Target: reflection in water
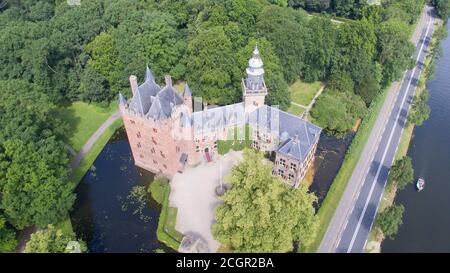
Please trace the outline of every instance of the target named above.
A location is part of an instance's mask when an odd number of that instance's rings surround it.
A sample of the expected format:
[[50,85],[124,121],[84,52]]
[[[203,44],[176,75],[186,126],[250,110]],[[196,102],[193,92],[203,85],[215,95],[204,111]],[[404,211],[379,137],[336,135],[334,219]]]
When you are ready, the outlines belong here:
[[337,173],[341,166],[347,150],[355,134],[348,134],[342,139],[340,139],[322,134],[320,138],[314,164],[315,172],[313,182],[310,187],[310,191],[315,193],[318,198],[318,202],[315,206],[317,210],[322,203]]
[[[129,145],[124,130],[120,129],[110,140],[80,183],[76,191],[77,195],[77,200],[71,215],[73,225],[77,235],[82,237],[87,243],[90,252],[153,252],[159,248],[169,252],[171,251],[157,240],[156,233],[160,209],[158,205],[149,195],[142,191],[143,187],[147,188],[153,180],[154,174],[134,166]],[[146,204],[141,203],[144,199]]]

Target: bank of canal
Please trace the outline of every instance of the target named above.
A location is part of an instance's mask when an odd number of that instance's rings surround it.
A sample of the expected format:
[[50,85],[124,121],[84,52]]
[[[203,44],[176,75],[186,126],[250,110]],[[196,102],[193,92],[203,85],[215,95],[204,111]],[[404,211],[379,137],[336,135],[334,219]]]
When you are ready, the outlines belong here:
[[132,159],[131,150],[124,130],[121,128],[114,134],[95,161],[93,165],[83,178],[76,190],[77,199],[71,215],[72,224],[77,235],[87,242],[89,252],[154,252],[161,248],[166,252],[173,252],[157,240],[156,233],[160,209],[159,205],[147,194],[146,202],[141,209],[139,203],[130,195],[134,187],[142,186],[147,188],[154,178],[153,174],[135,166]]
[[[450,39],[448,36],[441,44],[443,56],[437,61],[435,79],[427,82],[427,88],[431,94],[428,103],[431,109],[430,117],[423,125],[414,129],[414,135],[407,153],[412,159],[416,177],[424,177],[427,183],[424,191],[418,193],[412,185],[397,194],[394,202],[404,205],[405,211],[403,218],[403,224],[394,240],[386,239],[382,245],[381,252],[450,252],[450,76]],[[450,26],[447,22],[446,30],[450,32]]]

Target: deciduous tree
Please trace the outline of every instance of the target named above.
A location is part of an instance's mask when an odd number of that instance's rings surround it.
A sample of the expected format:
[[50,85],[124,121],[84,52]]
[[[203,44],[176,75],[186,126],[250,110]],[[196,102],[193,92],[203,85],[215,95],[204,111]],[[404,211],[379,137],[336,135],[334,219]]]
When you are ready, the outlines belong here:
[[215,217],[217,221],[213,226],[213,235],[219,242],[237,252],[286,252],[292,250],[294,241],[298,241],[301,246],[307,246],[314,238],[317,225],[313,204],[317,199],[312,193],[308,193],[306,185],[301,185],[298,189],[293,190],[271,175],[272,169],[272,164],[264,158],[262,154],[246,149],[244,153],[244,159],[233,168],[228,180],[231,184],[231,188],[226,192],[223,198],[224,203],[217,208]]

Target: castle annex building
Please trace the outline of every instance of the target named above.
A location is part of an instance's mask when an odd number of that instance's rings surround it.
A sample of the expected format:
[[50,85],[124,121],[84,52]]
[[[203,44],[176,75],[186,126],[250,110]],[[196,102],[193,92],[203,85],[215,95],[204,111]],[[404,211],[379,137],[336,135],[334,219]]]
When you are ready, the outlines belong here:
[[253,148],[266,152],[271,152],[274,158],[273,175],[279,176],[288,184],[296,188],[312,163],[322,129],[296,116],[265,104],[265,98],[269,91],[265,85],[263,63],[257,47],[256,47],[246,69],[246,78],[242,80],[243,96],[243,102],[230,105],[211,108],[204,107],[198,111],[194,111],[192,93],[187,83],[181,93],[174,88],[170,76],[165,76],[165,86],[161,87],[157,84],[154,76],[149,68],[147,68],[144,82],[139,86],[136,76],[130,76],[130,81],[133,97],[128,101],[120,94],[119,102],[120,109],[136,165],[152,172],[159,173],[171,177],[177,172],[182,172],[186,166],[193,166],[206,161],[212,161],[218,153],[218,140],[233,140],[237,128],[248,128]]

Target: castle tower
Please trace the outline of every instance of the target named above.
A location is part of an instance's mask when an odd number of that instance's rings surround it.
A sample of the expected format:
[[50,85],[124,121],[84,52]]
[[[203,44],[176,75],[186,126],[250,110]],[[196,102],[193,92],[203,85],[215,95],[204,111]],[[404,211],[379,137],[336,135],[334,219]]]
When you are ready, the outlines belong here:
[[243,91],[243,96],[245,111],[246,113],[250,113],[259,107],[265,104],[265,97],[267,94],[267,89],[265,84],[263,75],[264,75],[263,63],[259,53],[258,47],[256,46],[253,52],[253,56],[248,63],[249,66],[246,70],[247,75],[246,79],[242,79]]

